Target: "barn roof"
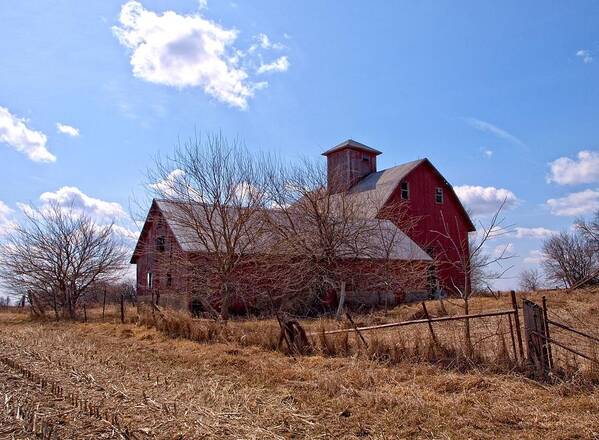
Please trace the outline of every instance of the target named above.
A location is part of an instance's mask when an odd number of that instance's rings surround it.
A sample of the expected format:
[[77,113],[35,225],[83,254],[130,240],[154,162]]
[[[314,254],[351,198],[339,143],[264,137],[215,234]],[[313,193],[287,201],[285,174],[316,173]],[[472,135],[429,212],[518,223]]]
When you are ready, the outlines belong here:
[[[431,257],[393,223],[387,220],[365,218],[359,220],[363,229],[371,231],[362,235],[352,249],[341,249],[339,254],[365,259],[381,259],[430,261]],[[209,252],[197,237],[197,231],[185,218],[191,210],[185,208],[191,205],[179,202],[162,200],[154,200],[153,205],[159,209],[182,250],[186,252]],[[245,244],[252,242],[249,247],[243,248],[245,252],[254,253],[281,253],[286,252],[277,246],[276,237],[273,233],[260,234],[260,238],[256,243],[253,231],[263,226],[264,217],[256,216],[255,220],[256,224],[254,228],[248,226],[248,239]],[[283,226],[289,219],[278,210],[265,210],[265,214]],[[201,205],[197,204],[198,208],[194,221],[203,217],[203,210],[199,209]],[[298,223],[302,230],[302,216],[296,216],[293,221]],[[243,235],[239,241],[240,250],[244,245]],[[135,251],[141,247],[141,234]],[[240,212],[232,208],[230,215],[236,215],[235,211]],[[304,227],[309,228],[309,225],[304,223]],[[132,263],[136,262],[133,256]],[[145,231],[148,220],[146,220]],[[253,235],[249,236],[251,230]]]
[[372,173],[368,175],[356,183],[349,191],[349,195],[357,200],[359,205],[364,208],[362,215],[371,218],[376,218],[379,212],[387,202],[402,180],[406,177],[414,170],[421,165],[426,164],[444,181],[446,186],[455,198],[459,208],[462,212],[468,223],[471,231],[476,230],[468,214],[454,190],[452,186],[432,164],[427,158],[424,158],[395,166],[387,169]]
[[380,210],[388,200],[401,181],[414,169],[427,159],[423,159],[406,163],[376,172],[370,174],[356,183],[348,192],[349,196],[357,200],[358,205],[364,207],[363,215],[369,218],[376,218]]

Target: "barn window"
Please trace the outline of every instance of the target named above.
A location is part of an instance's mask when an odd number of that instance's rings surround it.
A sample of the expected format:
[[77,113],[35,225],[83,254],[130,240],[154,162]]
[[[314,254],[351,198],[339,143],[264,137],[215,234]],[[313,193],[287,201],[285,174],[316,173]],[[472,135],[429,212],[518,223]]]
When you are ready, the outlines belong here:
[[370,160],[370,156],[367,154],[363,154],[362,157],[362,161],[367,162],[371,161]]
[[156,249],[157,251],[162,252],[165,250],[165,238],[162,236],[156,238]]
[[172,285],[172,275],[169,273],[167,273],[167,278],[166,283],[167,287],[171,287]]
[[149,272],[147,274],[147,286],[148,288],[152,288],[153,286],[153,273]]
[[444,198],[443,189],[439,187],[438,186],[435,190],[435,199],[437,204],[441,204],[444,202]]
[[409,200],[410,195],[409,190],[409,183],[405,181],[403,182],[401,182],[401,199],[405,200]]

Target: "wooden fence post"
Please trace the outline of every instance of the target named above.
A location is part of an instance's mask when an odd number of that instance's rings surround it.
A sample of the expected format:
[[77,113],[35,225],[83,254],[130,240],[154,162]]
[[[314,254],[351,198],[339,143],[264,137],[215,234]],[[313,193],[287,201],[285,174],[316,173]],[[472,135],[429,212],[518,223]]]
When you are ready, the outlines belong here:
[[522,338],[520,322],[518,309],[518,305],[516,299],[515,290],[510,291],[512,304],[514,311],[514,322],[516,329],[515,328],[517,337],[521,361],[523,361],[525,356],[524,351]]
[[543,309],[532,301],[524,300],[524,319],[527,347],[528,361],[535,367],[538,375],[545,377],[550,368],[547,350],[547,344],[546,325],[545,323]]

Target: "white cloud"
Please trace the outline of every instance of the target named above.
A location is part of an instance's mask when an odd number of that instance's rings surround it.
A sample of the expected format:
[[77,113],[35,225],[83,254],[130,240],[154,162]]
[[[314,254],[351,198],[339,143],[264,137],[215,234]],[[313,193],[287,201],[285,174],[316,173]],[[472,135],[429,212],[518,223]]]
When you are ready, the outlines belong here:
[[515,207],[519,201],[515,194],[509,190],[501,188],[465,185],[453,187],[456,193],[467,209],[471,210],[474,215],[482,215],[494,213],[505,199],[505,204],[504,209],[509,209]]
[[139,233],[138,231],[135,231],[119,225],[114,224],[112,227],[112,231],[116,234],[128,240],[137,240]]
[[573,159],[566,157],[559,158],[549,164],[550,168],[550,174],[547,178],[547,182],[553,182],[564,185],[569,184],[576,184],[596,182],[599,181],[599,152],[584,150],[577,153],[577,159]]
[[78,137],[80,133],[79,134],[79,129],[76,128],[65,124],[59,123],[57,123],[56,126],[59,133],[65,134],[72,137]]
[[262,64],[257,68],[257,73],[260,74],[271,72],[282,72],[287,71],[290,65],[287,56],[282,56],[277,59],[271,63],[267,64]]
[[203,9],[207,8],[208,4],[208,0],[198,0],[198,5],[199,9]]
[[106,220],[110,220],[118,218],[126,218],[127,214],[119,203],[106,201],[88,196],[76,187],[64,186],[54,192],[45,192],[40,196],[40,200],[45,206],[53,202],[64,208],[72,207],[76,211],[86,214],[98,219]]
[[546,256],[542,251],[538,250],[533,250],[529,252],[528,256],[524,258],[523,262],[527,264],[538,264],[542,263]]
[[7,108],[0,107],[0,143],[5,143],[28,156],[28,158],[36,162],[53,162],[57,159],[46,147],[47,141],[47,137],[44,133],[30,129],[27,125],[27,121],[11,114]]
[[495,247],[493,251],[493,257],[496,258],[509,258],[514,256],[515,254],[514,253],[515,249],[513,244],[512,243],[508,243],[506,244],[502,244]]
[[[255,91],[265,87],[267,83],[250,81],[248,69],[238,64],[245,54],[233,47],[239,31],[232,29],[228,29],[197,14],[189,15],[181,15],[171,10],[161,14],[145,9],[138,1],[129,1],[122,6],[118,26],[113,26],[113,31],[121,44],[132,50],[130,61],[135,76],[146,81],[180,88],[189,87],[201,87],[204,92],[220,101],[241,109],[247,108],[249,98],[253,97]],[[265,40],[259,44],[273,46],[270,40]]]
[[581,49],[576,52],[576,56],[582,59],[583,63],[587,64],[592,63],[594,59],[591,55],[590,51],[585,49]]
[[598,209],[599,209],[599,188],[595,190],[589,189],[579,192],[569,194],[563,198],[550,199],[546,202],[552,213],[559,216],[575,216],[590,213]]
[[474,118],[465,118],[466,122],[473,127],[480,131],[486,132],[491,134],[496,137],[503,139],[515,144],[523,147],[527,147],[525,143],[521,140],[515,136],[504,130],[488,122],[484,121]]
[[515,232],[516,238],[546,238],[552,235],[557,233],[557,231],[552,230],[542,227],[535,227],[531,228],[523,227],[516,227]]
[[484,151],[483,149],[483,153],[485,157],[490,158],[493,156],[493,151],[489,149],[485,149]]
[[12,209],[2,201],[0,201],[0,236],[6,234],[14,225],[14,224],[11,218],[11,214],[13,213],[13,209]]
[[177,193],[177,188],[183,186],[183,187],[187,185],[184,178],[185,172],[180,169],[175,169],[168,174],[165,179],[149,185],[149,187],[155,191],[158,196],[175,196]]

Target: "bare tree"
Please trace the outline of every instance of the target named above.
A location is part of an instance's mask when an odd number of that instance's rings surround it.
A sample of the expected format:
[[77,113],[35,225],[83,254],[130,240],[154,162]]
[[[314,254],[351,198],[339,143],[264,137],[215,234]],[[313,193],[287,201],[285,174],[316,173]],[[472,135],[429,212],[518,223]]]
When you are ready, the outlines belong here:
[[272,176],[269,194],[272,200],[271,225],[278,237],[279,254],[294,255],[295,272],[302,281],[301,286],[302,293],[311,292],[312,299],[332,290],[338,294],[337,318],[343,312],[348,288],[393,293],[422,286],[425,282],[429,258],[405,234],[413,225],[413,220],[407,216],[404,206],[387,206],[384,219],[377,216],[381,201],[373,200],[347,192],[333,192],[327,188],[327,172],[323,165],[308,160],[294,166],[281,168]]
[[594,284],[599,282],[599,275],[597,272],[599,265],[599,256],[592,241],[588,240],[584,234],[578,231],[573,232],[562,232],[546,239],[543,244],[543,252],[545,255],[543,262],[543,267],[547,278],[552,281],[563,285],[569,288],[582,283]]
[[239,142],[231,142],[219,135],[189,141],[176,149],[173,155],[165,160],[159,160],[149,174],[151,194],[161,201],[161,207],[179,233],[177,238],[186,250],[178,255],[167,245],[152,258],[164,258],[163,267],[182,266],[186,285],[192,297],[202,299],[204,307],[214,312],[213,305],[220,305],[220,316],[226,319],[232,302],[254,304],[265,299],[274,308],[299,302],[308,302],[332,289],[339,293],[339,314],[343,309],[347,286],[367,283],[372,288],[393,292],[417,285],[426,277],[426,260],[431,259],[408,238],[396,223],[409,224],[401,215],[394,216],[395,221],[373,218],[365,202],[345,193],[334,194],[327,189],[327,173],[323,166],[308,161],[288,168],[271,156],[250,154]]
[[[444,254],[439,256],[438,260],[441,268],[452,268],[458,275],[460,280],[453,280],[452,285],[444,287],[458,294],[463,301],[465,315],[469,314],[470,299],[475,293],[490,290],[492,282],[503,278],[513,266],[505,264],[514,257],[509,251],[509,245],[500,246],[491,252],[487,251],[488,245],[494,241],[511,233],[513,229],[512,225],[506,225],[502,213],[506,201],[504,200],[486,224],[480,222],[477,232],[471,237],[466,236],[459,238],[453,233],[450,219],[443,219],[443,231],[436,231],[439,237],[447,243]],[[464,333],[467,351],[472,349],[470,322],[467,318],[465,322]],[[452,253],[458,258],[453,258]],[[456,230],[460,229],[456,225]]]
[[24,211],[25,220],[13,229],[0,246],[0,278],[6,286],[15,292],[25,294],[34,313],[43,313],[50,307],[57,317],[62,316],[74,319],[79,301],[94,283],[116,279],[124,268],[127,252],[115,237],[112,230],[112,224],[101,226],[95,223],[89,216],[79,213],[72,207],[65,208],[53,203],[43,208],[31,208]]
[[599,253],[599,209],[594,214],[593,218],[589,220],[581,219],[577,220],[575,225],[577,229],[582,235],[591,245],[593,249],[596,253]]
[[234,299],[244,301],[252,287],[261,284],[256,278],[257,274],[266,272],[256,270],[255,265],[265,264],[264,253],[268,231],[265,213],[268,203],[266,188],[267,171],[270,167],[268,158],[253,155],[238,141],[229,141],[221,135],[210,135],[203,138],[194,138],[179,146],[169,158],[157,160],[154,168],[149,171],[150,188],[153,196],[164,201],[170,220],[178,230],[185,231],[179,239],[183,247],[193,251],[176,255],[171,252],[165,255],[169,264],[180,267],[187,278],[185,282],[193,296],[201,299],[204,306],[215,312],[212,305],[219,304],[221,318],[228,319],[231,303]]
[[543,282],[543,277],[541,272],[537,269],[524,269],[520,274],[519,278],[519,282],[520,288],[524,291],[532,292],[538,290],[542,288]]

